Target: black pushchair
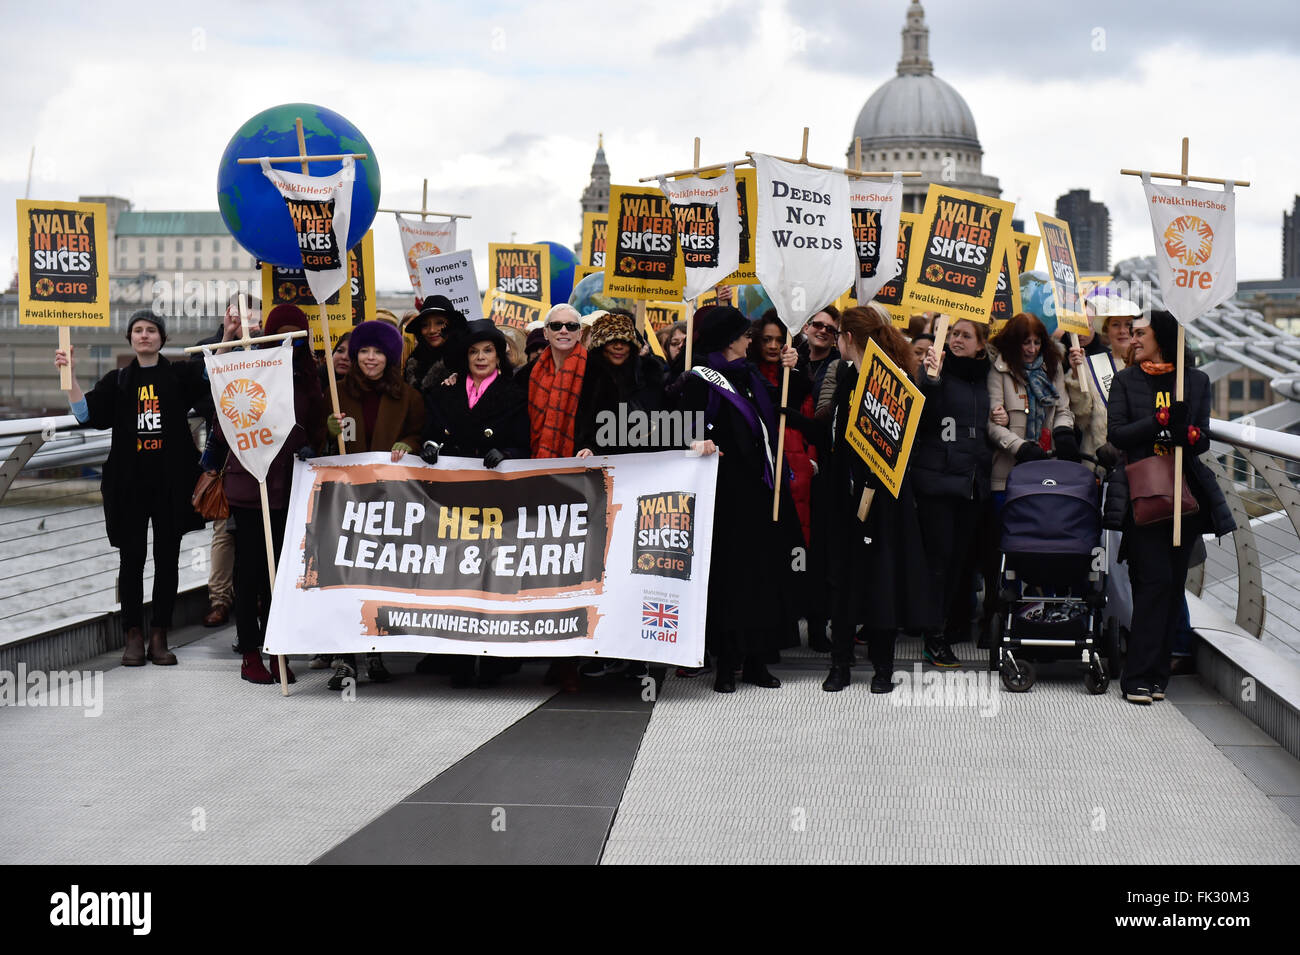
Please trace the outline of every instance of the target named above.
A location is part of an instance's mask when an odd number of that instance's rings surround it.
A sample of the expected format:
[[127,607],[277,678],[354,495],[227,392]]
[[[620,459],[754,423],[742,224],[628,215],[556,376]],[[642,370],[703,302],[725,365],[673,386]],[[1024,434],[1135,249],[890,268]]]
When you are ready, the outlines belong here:
[[1100,490],[1094,471],[1081,464],[1046,459],[1017,465],[1009,474],[1001,520],[1001,565],[991,632],[989,669],[999,671],[1004,686],[1013,693],[1028,690],[1037,679],[1033,663],[1074,659],[1084,670],[1084,686],[1093,694],[1105,693],[1110,680],[1101,656],[1114,657],[1118,651],[1107,643],[1110,627],[1102,625],[1106,603],[1107,551],[1102,541]]

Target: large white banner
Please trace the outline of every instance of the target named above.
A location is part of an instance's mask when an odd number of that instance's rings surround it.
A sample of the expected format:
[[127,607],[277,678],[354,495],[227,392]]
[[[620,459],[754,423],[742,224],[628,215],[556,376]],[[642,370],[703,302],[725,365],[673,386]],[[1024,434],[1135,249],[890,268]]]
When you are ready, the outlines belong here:
[[889,184],[860,179],[850,183],[849,201],[855,251],[858,263],[855,291],[856,300],[862,304],[869,302],[882,287],[902,272],[897,250],[903,191],[901,174],[896,172]]
[[482,317],[482,302],[477,283],[472,251],[465,250],[420,258],[417,263],[420,277],[418,288],[421,299],[440,294],[448,298],[456,309],[469,320],[474,320]]
[[799,332],[809,317],[835,300],[854,283],[858,268],[850,215],[848,178],[844,170],[823,170],[754,153],[758,187],[757,204],[756,272],[758,278],[792,335]]
[[688,457],[680,451],[595,458],[507,461],[490,471],[471,459],[442,458],[432,467],[411,456],[394,465],[386,452],[327,457],[297,463],[266,639],[268,653],[402,652],[537,657],[599,656],[687,666],[702,665],[717,457]]
[[672,204],[686,275],[683,299],[693,299],[711,288],[739,267],[740,217],[732,212],[738,207],[734,166],[729,164],[723,175],[708,179],[695,177],[670,181],[661,176],[658,181],[661,189]]
[[1193,320],[1233,296],[1237,287],[1235,263],[1235,195],[1230,183],[1221,191],[1180,186],[1153,185],[1145,172],[1142,179],[1150,214],[1162,293],[1166,308],[1181,322]]
[[205,347],[204,358],[219,424],[230,450],[245,469],[259,482],[264,481],[270,465],[295,424],[294,394],[292,376],[293,344],[286,338],[278,347],[214,355]]
[[262,171],[284,198],[297,234],[305,277],[317,303],[325,303],[350,278],[347,256],[352,191],[355,178],[355,165],[351,156],[345,156],[340,171],[328,177],[314,177],[273,168],[264,157],[261,162]]
[[395,214],[409,276],[413,289],[421,289],[421,278],[418,263],[421,258],[448,253],[456,250],[456,219],[440,222],[406,220],[401,214]]

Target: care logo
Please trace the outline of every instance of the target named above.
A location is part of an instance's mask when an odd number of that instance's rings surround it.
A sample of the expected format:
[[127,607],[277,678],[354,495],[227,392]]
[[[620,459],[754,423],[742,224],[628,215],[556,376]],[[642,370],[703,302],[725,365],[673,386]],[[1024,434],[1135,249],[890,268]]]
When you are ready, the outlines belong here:
[[1186,215],[1177,218],[1170,223],[1164,233],[1165,250],[1169,257],[1188,267],[1200,265],[1208,261],[1212,253],[1214,232],[1208,224],[1198,216]]
[[693,555],[695,494],[688,492],[671,491],[642,496],[637,498],[636,527],[632,553],[633,573],[659,576],[685,580],[690,579]]
[[250,379],[241,378],[233,381],[224,389],[219,402],[221,413],[240,429],[249,428],[259,420],[267,408],[267,395],[265,389],[256,382]]
[[418,270],[418,259],[429,256],[442,254],[442,251],[435,243],[427,241],[420,241],[414,243],[408,252],[407,257],[410,269],[414,272]]

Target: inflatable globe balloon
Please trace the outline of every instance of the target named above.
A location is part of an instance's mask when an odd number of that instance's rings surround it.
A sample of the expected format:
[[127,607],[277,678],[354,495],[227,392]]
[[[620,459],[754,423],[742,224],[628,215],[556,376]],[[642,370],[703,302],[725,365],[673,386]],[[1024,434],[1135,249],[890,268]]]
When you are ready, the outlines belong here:
[[604,289],[604,272],[595,272],[586,276],[575,285],[568,299],[568,303],[576,309],[580,315],[586,315],[598,310],[608,310],[620,307],[634,313],[636,303],[630,299],[606,295]]
[[747,285],[738,285],[734,287],[732,304],[746,316],[751,321],[759,319],[769,310],[774,308],[772,301],[761,284],[749,284]]
[[[246,121],[230,140],[220,160],[217,185],[219,210],[227,227],[238,242],[255,258],[278,266],[300,268],[302,263],[297,237],[284,201],[258,164],[238,165],[237,159],[300,155],[294,118],[303,120],[306,155],[366,154],[367,159],[356,161],[356,178],[353,189],[347,247],[351,248],[362,239],[374,220],[380,196],[380,170],[372,148],[362,134],[342,116],[324,107],[302,103],[289,103],[267,109]],[[309,175],[326,176],[339,171],[340,161],[310,162]],[[281,169],[301,174],[301,164],[275,164]]]
[[533,244],[543,244],[549,248],[550,274],[549,286],[550,290],[550,302],[557,303],[568,301],[573,289],[577,257],[573,250],[553,241],[541,241]]
[[1035,270],[1022,273],[1020,277],[1020,286],[1023,312],[1034,315],[1042,321],[1049,335],[1055,332],[1057,325],[1055,311],[1055,302],[1049,276],[1044,272]]

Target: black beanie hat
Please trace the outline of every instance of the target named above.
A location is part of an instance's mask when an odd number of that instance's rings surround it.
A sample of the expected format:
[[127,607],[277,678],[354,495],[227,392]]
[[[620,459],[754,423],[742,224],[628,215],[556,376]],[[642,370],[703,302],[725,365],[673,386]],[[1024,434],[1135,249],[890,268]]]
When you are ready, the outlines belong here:
[[166,345],[167,333],[164,319],[149,309],[141,309],[133,313],[129,318],[126,333],[126,338],[129,343],[133,325],[142,320],[151,322],[157,327],[160,334],[162,344]]
[[727,305],[712,305],[699,309],[695,314],[694,320],[695,332],[695,353],[702,355],[723,351],[750,328],[750,321],[737,308]]

